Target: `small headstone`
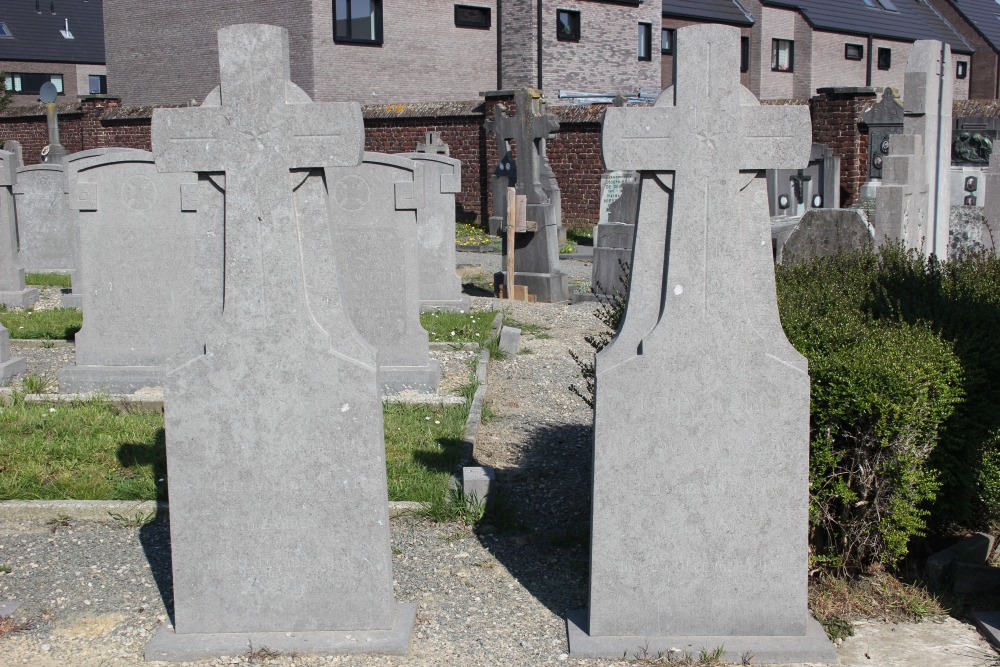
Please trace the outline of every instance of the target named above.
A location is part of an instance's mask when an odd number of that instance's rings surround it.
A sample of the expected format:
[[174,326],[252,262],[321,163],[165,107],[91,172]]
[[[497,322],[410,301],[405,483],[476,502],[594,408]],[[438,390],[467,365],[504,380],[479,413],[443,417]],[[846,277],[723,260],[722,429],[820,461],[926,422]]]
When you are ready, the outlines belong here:
[[[546,154],[546,143],[559,129],[558,119],[547,111],[540,91],[525,87],[515,93],[516,114],[508,117],[506,107],[497,104],[494,118],[487,121],[483,127],[497,138],[500,161],[492,182],[494,211],[491,220],[491,230],[495,233],[493,220],[506,224],[507,199],[506,188],[513,184],[517,194],[527,197],[526,221],[535,224],[537,231],[518,233],[515,243],[515,284],[523,286],[541,302],[555,302],[568,300],[568,277],[561,272],[559,256],[561,221],[561,193]],[[502,266],[506,267],[507,241],[504,233]],[[510,170],[512,150],[516,146],[516,169]]]
[[364,339],[377,350],[379,385],[386,394],[410,390],[426,393],[436,393],[440,375],[439,362],[430,359],[428,334],[420,325],[420,253],[418,243],[418,211],[425,206],[426,174],[422,164],[399,156],[366,152],[360,165],[328,167],[325,174],[330,196],[310,192],[320,184],[307,182],[297,190],[296,197],[305,196],[328,199],[330,227],[333,239],[337,279],[328,286],[337,290],[350,320]]
[[748,650],[757,662],[834,662],[837,656],[820,625],[810,618],[807,605],[808,529],[809,381],[805,359],[786,341],[778,315],[770,247],[766,186],[758,170],[798,168],[808,162],[811,129],[807,107],[761,105],[739,82],[739,29],[718,25],[699,25],[676,30],[676,83],[650,108],[608,108],[604,121],[603,152],[607,168],[640,170],[642,187],[628,310],[617,337],[597,355],[596,370],[593,508],[589,615],[569,614],[570,653],[583,657],[617,657],[641,647],[653,655],[678,647],[724,647],[724,660],[732,663]]
[[26,359],[23,357],[12,357],[9,344],[9,331],[0,323],[0,386],[7,384],[9,380],[26,371]]
[[425,142],[417,144],[416,153],[439,155],[447,157],[450,155],[450,148],[448,144],[444,143],[441,139],[440,132],[432,131],[428,131],[425,135]]
[[908,57],[903,95],[904,105],[904,133],[888,137],[889,151],[883,160],[883,180],[876,193],[877,241],[881,244],[887,242],[901,242],[908,248],[918,249],[926,255],[934,254],[941,259],[947,258],[949,241],[951,141],[953,84],[954,72],[950,47],[932,39],[916,41]]
[[468,311],[470,307],[470,298],[462,294],[461,280],[456,271],[457,262],[455,245],[456,213],[455,195],[461,192],[461,161],[439,154],[417,152],[400,155],[421,164],[424,172],[424,204],[417,209],[417,234],[419,258],[420,300],[422,310]]
[[950,210],[950,217],[949,230],[950,236],[949,259],[959,260],[973,254],[988,251],[995,251],[995,241],[982,207],[972,206],[953,206]]
[[77,236],[75,226],[76,222],[65,195],[64,167],[62,163],[45,163],[22,167],[17,170],[16,183],[13,189],[17,214],[18,233],[21,263],[26,272],[33,273],[49,272],[70,273],[76,269]]
[[832,256],[842,252],[848,252],[873,247],[875,235],[874,230],[867,221],[863,212],[856,209],[812,209],[802,216],[785,240],[777,249],[775,260],[779,263],[803,262],[820,257]]
[[513,355],[517,354],[519,346],[521,330],[518,328],[507,326],[502,326],[499,341],[499,349],[503,352],[509,355]]
[[623,280],[626,266],[630,263],[634,241],[635,222],[638,214],[640,180],[637,172],[609,171],[602,176],[599,222],[595,231],[591,286],[596,294],[607,296],[625,291]]
[[363,148],[363,118],[358,103],[315,103],[290,80],[287,30],[273,26],[233,25],[218,31],[221,84],[200,107],[154,110],[151,143],[161,172],[225,172],[225,288],[223,316],[203,355],[168,374],[165,398],[175,629],[164,626],[146,648],[147,660],[183,660],[244,653],[250,644],[279,651],[340,652],[363,647],[364,651],[406,653],[415,607],[394,604],[381,401],[373,353],[351,325],[337,288],[325,289],[322,301],[311,298],[312,286],[337,282],[326,205],[305,212],[297,210],[291,191],[304,178],[293,170],[359,165]]
[[78,270],[74,276],[74,291],[81,295],[86,316],[82,330],[76,334],[76,364],[60,370],[60,389],[64,392],[86,392],[131,393],[144,387],[163,386],[167,370],[203,353],[207,329],[218,320],[222,309],[223,204],[221,192],[207,180],[192,173],[159,174],[151,153],[134,149],[81,158],[68,164],[71,206],[78,211],[80,240]]
[[25,308],[36,302],[40,291],[36,288],[27,288],[25,282],[25,272],[18,253],[17,222],[13,191],[17,176],[17,169],[20,165],[20,148],[16,141],[9,140],[5,142],[5,150],[0,150],[0,305],[15,308]]

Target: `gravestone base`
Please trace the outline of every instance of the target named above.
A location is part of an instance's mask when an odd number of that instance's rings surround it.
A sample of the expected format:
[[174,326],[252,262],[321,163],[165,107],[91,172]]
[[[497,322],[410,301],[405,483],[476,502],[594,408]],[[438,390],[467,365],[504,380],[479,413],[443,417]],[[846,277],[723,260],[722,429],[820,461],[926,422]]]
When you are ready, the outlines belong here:
[[628,265],[631,261],[632,249],[601,247],[595,247],[592,269],[592,278],[591,282],[594,292],[602,295],[609,296],[614,292],[624,293],[627,289],[622,285],[621,278],[624,272],[622,264]]
[[146,366],[100,366],[74,365],[63,368],[59,373],[59,384],[61,393],[89,393],[96,392],[116,394],[130,394],[147,387],[163,387],[166,379],[166,373],[163,368]]
[[751,652],[753,664],[785,664],[806,663],[835,664],[837,660],[836,650],[820,624],[810,616],[807,621],[806,634],[802,636],[705,636],[675,637],[639,636],[591,636],[582,629],[589,626],[589,615],[585,609],[567,612],[567,625],[570,656],[582,658],[620,658],[624,655],[630,656],[634,654],[654,656],[677,648],[695,655],[703,649],[710,652],[722,645],[726,651],[723,659],[727,662],[739,662],[744,653]]
[[459,299],[451,300],[420,300],[420,312],[442,311],[451,312],[469,312],[471,307],[471,302],[470,297],[466,296]]
[[440,376],[440,363],[435,360],[430,360],[427,366],[412,367],[402,366],[378,366],[378,381],[383,394],[392,394],[407,391],[415,391],[421,393],[433,394],[437,393]]
[[15,291],[0,291],[0,304],[9,308],[26,308],[32,305],[38,300],[40,293],[39,288],[26,288],[26,289]]
[[280,653],[363,654],[407,655],[417,606],[412,603],[397,603],[392,628],[385,630],[343,631],[219,633],[176,633],[171,626],[164,624],[145,648],[145,661],[185,662],[206,659],[225,655],[232,656],[245,654],[250,646],[267,648]]
[[0,386],[4,385],[11,379],[25,372],[27,368],[25,357],[14,357],[0,363]]
[[63,292],[60,297],[60,308],[71,308],[82,309],[83,305],[82,302],[82,295],[77,293],[69,292]]
[[[538,302],[551,303],[568,301],[569,295],[568,277],[561,273],[531,273],[515,271],[515,286],[526,286],[528,293],[535,296]],[[500,279],[500,284],[506,284],[506,272],[500,272],[494,277]]]

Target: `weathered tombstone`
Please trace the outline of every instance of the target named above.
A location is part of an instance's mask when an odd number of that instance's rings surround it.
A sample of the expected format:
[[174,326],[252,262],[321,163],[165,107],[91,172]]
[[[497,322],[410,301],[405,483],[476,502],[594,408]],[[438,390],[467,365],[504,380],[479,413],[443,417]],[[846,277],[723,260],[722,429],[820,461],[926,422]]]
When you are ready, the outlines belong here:
[[440,132],[432,131],[425,132],[425,141],[422,143],[418,143],[415,152],[425,154],[441,155],[446,157],[450,156],[450,148],[448,144],[444,143],[441,139]]
[[868,167],[868,180],[862,187],[860,194],[861,198],[875,198],[877,190],[883,178],[883,167],[885,156],[889,154],[890,136],[903,133],[904,112],[891,87],[885,87],[882,99],[863,114],[862,121],[867,130],[869,152]]
[[75,217],[69,207],[65,194],[64,166],[61,162],[36,164],[17,168],[16,184],[13,189],[17,214],[18,233],[21,263],[25,270],[32,273],[41,272],[71,273],[76,268],[76,242]]
[[840,252],[848,252],[872,247],[874,243],[875,233],[863,212],[857,209],[815,209],[807,212],[797,223],[780,245],[776,245],[775,261],[779,263],[803,262],[820,257],[833,256]]
[[806,107],[762,106],[739,82],[739,30],[716,24],[677,29],[676,87],[662,93],[652,108],[609,108],[603,127],[603,157],[608,168],[640,170],[642,189],[628,310],[617,338],[597,355],[593,507],[589,614],[573,611],[568,618],[571,655],[617,657],[641,647],[653,654],[675,647],[694,651],[722,646],[728,662],[749,650],[759,662],[833,662],[837,657],[821,626],[810,618],[807,606],[809,385],[805,359],[788,344],[779,322],[770,252],[766,187],[757,170],[805,166],[809,156],[810,126]]
[[12,357],[9,344],[9,331],[0,323],[0,386],[7,384],[9,380],[26,371],[26,359],[23,357]]
[[329,218],[336,262],[337,280],[328,286],[339,291],[348,317],[364,339],[377,350],[379,385],[386,394],[410,390],[426,393],[436,393],[440,374],[439,362],[430,359],[428,334],[420,325],[420,276],[418,240],[418,211],[425,206],[425,173],[422,164],[399,156],[366,152],[360,165],[326,167],[329,188]]
[[[154,110],[152,141],[157,167],[164,172],[222,172],[226,174],[225,292],[223,316],[203,355],[169,373],[165,396],[175,628],[164,627],[146,648],[146,659],[190,660],[213,655],[238,655],[251,643],[278,651],[347,652],[406,652],[415,606],[394,604],[381,402],[373,352],[351,325],[336,290],[326,290],[322,303],[311,300],[311,287],[336,280],[326,207],[300,212],[293,204],[292,189],[303,176],[290,170],[359,165],[363,148],[362,114],[358,103],[315,104],[290,80],[287,30],[273,26],[235,25],[219,30],[221,86],[198,108]],[[318,324],[318,309],[329,311],[324,328]]]
[[[546,112],[540,91],[526,88],[515,93],[516,114],[508,117],[506,107],[498,104],[495,108],[495,117],[484,124],[485,129],[495,134],[498,143],[501,167],[507,164],[502,174],[499,169],[492,180],[494,213],[491,219],[491,232],[494,219],[506,223],[506,184],[513,180],[509,169],[512,141],[516,147],[515,189],[517,194],[527,196],[526,219],[535,231],[520,232],[515,239],[515,284],[522,285],[541,302],[565,301],[568,297],[568,279],[561,271],[559,263],[559,238],[561,228],[561,194],[546,154],[546,141],[558,131],[560,125],[553,115]],[[507,240],[503,234],[502,266],[506,266]]]
[[591,282],[594,293],[604,296],[625,292],[622,282],[624,274],[623,266],[629,263],[633,248],[635,224],[638,212],[640,181],[638,173],[630,171],[608,171],[602,176],[599,221],[594,233],[594,251]]
[[446,153],[416,152],[401,155],[422,165],[424,173],[424,184],[423,205],[417,209],[417,234],[419,258],[420,294],[421,310],[448,310],[469,311],[470,299],[462,294],[461,280],[456,272],[455,230],[456,216],[455,195],[461,191],[461,161],[448,157]]
[[769,196],[770,217],[801,216],[812,209],[835,209],[840,207],[840,158],[834,154],[832,150],[822,144],[812,144],[809,162],[806,168],[795,170],[768,170],[766,174]]
[[20,147],[16,142],[9,140],[5,142],[5,150],[0,150],[0,305],[16,308],[25,308],[38,301],[39,293],[38,288],[27,288],[25,282],[25,272],[18,253],[17,222],[13,191],[17,176],[17,169],[20,165]]
[[163,386],[167,370],[203,353],[207,333],[222,313],[223,195],[211,182],[192,173],[158,174],[152,154],[141,150],[124,150],[73,161],[67,165],[71,206],[78,211],[79,245],[78,271],[74,274],[74,292],[80,294],[86,315],[82,330],[76,334],[76,364],[60,370],[60,391],[130,393],[144,387]]
[[959,260],[980,252],[995,252],[995,241],[983,208],[976,206],[952,206],[950,211],[949,232],[950,236],[949,249],[949,259]]
[[991,240],[995,247],[1000,245],[1000,151],[993,151],[990,156],[988,166],[984,172],[982,187],[984,191],[985,199],[983,211]]
[[878,242],[902,242],[906,247],[918,249],[926,255],[934,254],[942,259],[947,258],[949,240],[950,196],[949,173],[951,162],[951,147],[953,80],[954,75],[950,47],[934,40],[918,40],[910,51],[904,82],[904,133],[889,137],[889,153],[883,159],[883,182],[876,192],[876,214]]

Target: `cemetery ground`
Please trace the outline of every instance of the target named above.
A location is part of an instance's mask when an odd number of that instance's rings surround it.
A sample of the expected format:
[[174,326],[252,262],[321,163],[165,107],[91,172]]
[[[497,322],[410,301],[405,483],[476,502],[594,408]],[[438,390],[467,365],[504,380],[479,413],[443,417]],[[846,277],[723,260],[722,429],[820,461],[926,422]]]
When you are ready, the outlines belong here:
[[[500,492],[492,513],[482,517],[475,511],[460,512],[440,503],[433,511],[403,513],[392,518],[394,594],[397,600],[417,603],[418,613],[408,656],[329,656],[273,654],[266,646],[248,646],[244,653],[190,665],[272,664],[277,665],[582,665],[669,664],[663,657],[645,654],[641,645],[623,660],[579,660],[567,656],[565,612],[586,606],[589,534],[591,410],[568,387],[582,379],[568,352],[589,353],[584,337],[599,330],[594,304],[560,305],[501,302],[475,297],[473,307],[489,321],[493,304],[503,308],[507,324],[523,329],[519,352],[490,365],[488,400],[491,415],[480,430],[476,448],[477,461],[496,468]],[[0,518],[0,599],[22,602],[12,619],[0,622],[0,665],[88,666],[144,665],[142,649],[171,612],[171,580],[168,517],[163,508],[155,515],[125,510],[97,520],[64,515],[35,520]],[[849,592],[837,581],[812,588],[813,612],[829,621],[831,630],[843,634],[853,618],[853,636],[846,636],[838,648],[841,666],[850,667],[965,667],[998,665],[995,654],[963,616],[965,600],[935,600],[918,588],[882,574]],[[497,256],[464,254],[459,257],[468,290],[482,286],[496,268]],[[62,365],[73,347],[56,342],[48,348],[32,343],[39,364]],[[714,646],[690,647],[691,660],[671,664],[710,664]],[[564,259],[564,268],[576,281],[590,275],[587,262]],[[461,332],[442,316],[432,327],[440,337],[458,337]],[[155,498],[155,484],[138,495]],[[58,415],[45,406],[36,418]],[[463,335],[482,331],[470,326]]]

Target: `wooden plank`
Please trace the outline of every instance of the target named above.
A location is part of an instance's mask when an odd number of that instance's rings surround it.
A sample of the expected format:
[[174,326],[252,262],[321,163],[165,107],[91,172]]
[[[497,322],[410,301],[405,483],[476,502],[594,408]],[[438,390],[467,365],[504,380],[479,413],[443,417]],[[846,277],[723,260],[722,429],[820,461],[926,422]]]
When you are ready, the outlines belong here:
[[[527,199],[526,195],[518,195],[515,197],[516,203],[516,219],[517,223],[515,229],[516,232],[521,233],[528,231],[537,231],[537,223],[527,221],[526,214],[526,203]],[[535,230],[529,230],[527,225],[534,224],[535,226]]]

